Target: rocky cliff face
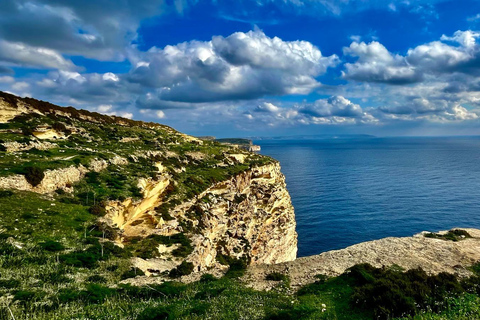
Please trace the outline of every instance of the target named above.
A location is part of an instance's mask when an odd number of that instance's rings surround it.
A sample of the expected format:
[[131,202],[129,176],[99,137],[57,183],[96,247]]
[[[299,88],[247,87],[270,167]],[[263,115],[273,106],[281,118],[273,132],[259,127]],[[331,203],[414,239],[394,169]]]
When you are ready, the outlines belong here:
[[[185,259],[194,264],[196,272],[220,266],[218,261],[220,256],[228,256],[246,260],[251,264],[271,264],[295,260],[297,251],[297,237],[294,210],[278,162],[247,170],[227,180],[215,184],[191,200],[180,204],[171,209],[170,213],[173,219],[166,221],[162,218],[156,217],[155,208],[160,205],[170,183],[167,175],[155,181],[142,182],[141,187],[144,192],[144,199],[136,202],[128,199],[121,203],[112,201],[107,207],[106,222],[123,230],[118,241],[123,242],[133,237],[145,237],[153,234],[162,235],[171,235],[184,232],[192,240],[193,252]],[[167,261],[172,261],[172,257],[164,247],[159,246],[160,258],[148,262],[138,261],[137,265],[146,270],[172,267]],[[182,259],[174,259],[179,264]]]
[[[195,271],[225,270],[236,258],[251,265],[280,263],[295,260],[297,250],[297,238],[294,212],[279,164],[271,158],[247,151],[234,145],[202,140],[178,132],[164,125],[136,121],[103,115],[70,107],[66,108],[29,98],[20,98],[0,91],[0,189],[14,189],[46,195],[51,199],[84,206],[91,214],[98,216],[106,214],[94,228],[109,227],[109,237],[134,256],[134,263],[148,274],[160,274],[182,264]],[[43,177],[34,188],[25,177],[33,170]]]
[[218,184],[210,188],[205,192],[205,196],[208,201],[202,203],[198,201],[194,204],[203,217],[198,221],[202,232],[192,238],[196,248],[189,258],[193,261],[198,261],[199,269],[205,269],[214,265],[217,254],[222,254],[240,258],[247,255],[251,264],[270,264],[295,260],[297,250],[297,238],[294,212],[289,195],[286,189],[284,178],[280,171],[280,166],[276,163],[252,169],[236,176],[229,180]]

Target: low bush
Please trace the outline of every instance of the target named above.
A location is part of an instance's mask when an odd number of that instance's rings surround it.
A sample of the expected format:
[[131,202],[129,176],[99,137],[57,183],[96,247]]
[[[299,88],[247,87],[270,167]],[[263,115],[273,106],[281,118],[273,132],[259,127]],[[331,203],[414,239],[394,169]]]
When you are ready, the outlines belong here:
[[440,311],[446,298],[450,295],[457,295],[464,290],[454,275],[443,273],[433,276],[428,276],[422,269],[416,269],[403,272],[383,268],[379,269],[367,264],[361,264],[353,267],[347,272],[346,276],[353,280],[356,284],[352,298],[352,305],[368,310],[372,310],[376,319],[389,319],[393,317],[402,317],[411,316],[427,306],[436,312]]
[[93,276],[89,276],[86,280],[87,282],[96,283],[106,283],[107,281],[108,280],[104,277],[99,275],[91,275]]
[[182,276],[191,274],[193,272],[194,268],[194,267],[193,263],[189,262],[183,261],[180,265],[173,269],[169,272],[169,276],[172,278],[178,278]]
[[203,274],[200,279],[200,282],[205,283],[213,282],[219,280],[216,277],[211,274],[205,273],[207,274]]
[[103,203],[96,203],[96,204],[90,207],[89,210],[90,213],[96,216],[101,217],[105,216],[106,212],[105,207]]
[[141,312],[137,318],[137,320],[156,320],[160,319],[165,320],[172,320],[176,318],[171,308],[167,306],[161,306],[157,307],[153,307],[147,308],[142,312]]
[[55,241],[49,240],[48,241],[40,243],[39,244],[40,247],[47,251],[54,252],[56,252],[64,250],[66,248],[60,243]]
[[113,296],[116,292],[116,290],[97,284],[90,283],[92,284],[88,284],[86,290],[82,292],[82,298],[86,300],[89,303],[101,303],[105,301],[108,297]]
[[96,267],[101,257],[97,254],[89,252],[77,251],[59,256],[60,261],[66,264],[66,265],[70,265],[76,267],[82,267],[90,269]]
[[269,273],[266,277],[266,280],[273,281],[287,281],[288,279],[289,278],[285,275],[281,273],[277,272],[271,272],[273,273]]
[[459,229],[453,229],[444,234],[434,233],[426,233],[424,236],[428,238],[442,239],[443,240],[458,241],[463,240],[467,238],[471,238],[471,236],[467,231]]
[[133,278],[137,276],[142,276],[146,274],[140,269],[135,267],[133,267],[128,270],[129,271],[124,272],[121,276],[121,280],[124,280],[129,278]]
[[41,183],[45,176],[43,169],[36,167],[26,167],[24,175],[28,183],[35,187],[39,185]]
[[13,196],[14,193],[10,190],[0,190],[0,198],[4,198],[8,197]]
[[11,289],[16,288],[20,286],[20,281],[19,281],[15,279],[11,279],[7,280],[0,280],[0,288],[9,289]]

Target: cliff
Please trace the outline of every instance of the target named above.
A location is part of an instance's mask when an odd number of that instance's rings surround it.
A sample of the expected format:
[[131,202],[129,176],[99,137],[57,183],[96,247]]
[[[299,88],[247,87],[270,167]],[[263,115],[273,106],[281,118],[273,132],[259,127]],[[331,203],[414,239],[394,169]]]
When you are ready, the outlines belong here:
[[[480,230],[476,229],[460,229],[470,235],[468,238],[461,238],[452,240],[435,237],[429,237],[430,233],[425,232],[409,237],[396,238],[392,237],[361,243],[343,249],[325,252],[318,255],[299,258],[294,261],[273,265],[250,266],[243,280],[253,288],[261,290],[273,288],[275,282],[265,281],[266,275],[276,271],[289,277],[293,289],[318,281],[317,275],[324,275],[330,277],[339,276],[355,265],[366,263],[378,268],[396,266],[404,270],[410,270],[420,268],[430,274],[437,274],[444,272],[464,278],[473,275],[470,267],[480,261]],[[438,233],[446,235],[448,231],[442,231]]]
[[[294,211],[278,162],[270,158],[249,152],[237,146],[202,140],[178,132],[166,126],[123,119],[71,108],[64,108],[30,98],[24,99],[0,92],[0,142],[3,154],[0,160],[0,188],[36,193],[55,200],[83,205],[93,214],[99,216],[96,223],[116,245],[132,252],[132,263],[148,275],[164,275],[174,268],[187,265],[188,271],[201,272],[214,269],[224,271],[233,260],[253,265],[278,263],[295,260],[297,248]],[[37,177],[29,177],[33,167]]]

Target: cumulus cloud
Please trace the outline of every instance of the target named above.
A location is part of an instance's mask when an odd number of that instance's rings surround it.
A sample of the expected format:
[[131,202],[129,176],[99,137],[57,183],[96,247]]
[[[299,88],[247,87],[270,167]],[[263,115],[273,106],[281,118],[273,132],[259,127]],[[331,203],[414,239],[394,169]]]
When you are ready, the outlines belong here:
[[82,1],[70,0],[2,0],[0,4],[0,11],[3,17],[8,17],[8,19],[0,19],[0,38],[11,43],[21,43],[27,47],[44,48],[63,54],[80,55],[101,60],[122,60],[125,56],[125,50],[137,36],[137,29],[141,20],[160,13],[163,1],[159,0],[147,0],[103,1],[86,0]]
[[284,41],[276,37],[270,38],[261,31],[257,30],[246,33],[239,32],[225,38],[218,36],[207,42],[194,41],[186,42],[173,46],[168,46],[163,49],[153,48],[146,53],[129,75],[129,81],[158,89],[156,91],[159,101],[186,102],[201,102],[240,99],[254,99],[266,95],[307,94],[320,85],[315,78],[338,63],[338,57],[334,55],[327,57],[322,56],[321,51],[310,43],[305,41]]
[[359,58],[355,63],[345,63],[345,70],[341,75],[346,79],[358,81],[379,82],[394,84],[403,84],[412,83],[420,81],[422,77],[413,66],[409,65],[404,57],[391,54],[383,45],[376,41],[369,43],[370,44],[354,42],[348,47],[344,48],[344,54]]
[[71,61],[66,59],[59,53],[53,50],[41,47],[34,47],[26,45],[22,43],[16,43],[0,40],[0,61],[10,63],[14,65],[30,67],[67,70],[71,69],[75,66]]
[[328,99],[323,99],[315,101],[313,104],[308,104],[300,108],[300,113],[308,115],[319,118],[332,117],[343,117],[354,118],[361,117],[363,114],[362,108],[357,104],[352,103],[351,101],[341,96],[335,96]]
[[373,116],[364,111],[360,105],[354,103],[342,96],[333,96],[327,99],[320,99],[310,103],[305,102],[281,106],[278,106],[271,102],[263,101],[253,108],[249,108],[243,113],[251,123],[261,122],[270,126],[291,125],[325,124],[338,125],[351,124],[376,123],[377,121]]
[[407,51],[405,56],[390,53],[380,42],[373,41],[369,44],[354,42],[348,47],[344,48],[344,54],[358,58],[355,63],[346,63],[343,75],[345,79],[360,81],[385,83],[390,84],[405,84],[423,81],[426,76],[457,72],[475,75],[479,75],[480,61],[480,47],[477,41],[480,33],[473,31],[456,31],[452,37],[443,35],[440,40],[420,45]]

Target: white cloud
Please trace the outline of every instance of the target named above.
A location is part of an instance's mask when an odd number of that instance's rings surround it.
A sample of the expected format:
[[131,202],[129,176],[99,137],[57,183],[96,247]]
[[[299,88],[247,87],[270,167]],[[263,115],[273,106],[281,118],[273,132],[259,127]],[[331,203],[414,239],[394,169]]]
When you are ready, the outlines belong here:
[[15,80],[15,78],[11,76],[0,76],[0,83],[13,83]]
[[324,73],[328,67],[335,66],[338,62],[338,56],[323,57],[319,49],[308,42],[302,41],[286,42],[276,37],[272,38],[266,36],[263,32],[258,30],[245,33],[235,33],[228,37],[215,37],[210,41],[206,42],[192,41],[179,44],[175,46],[167,46],[163,49],[153,48],[146,53],[141,61],[129,76],[131,82],[157,88],[156,92],[160,101],[187,102],[198,102],[217,101],[235,99],[253,99],[266,95],[307,94],[320,85],[314,77]]
[[[480,36],[479,32],[467,30],[468,31],[456,31],[452,37],[442,35],[441,40],[423,44],[408,50],[405,56],[390,53],[383,45],[375,41],[368,44],[364,43],[353,42],[349,47],[344,48],[344,54],[353,56],[358,58],[355,63],[346,63],[343,77],[351,80],[392,84],[403,84],[419,82],[424,80],[426,76],[458,72],[478,75],[480,63],[480,47],[476,40]],[[451,45],[444,42],[455,42],[459,45]]]
[[111,105],[99,105],[96,110],[97,111],[101,113],[106,113],[112,110],[113,108],[113,106]]
[[15,82],[15,83],[11,85],[11,88],[16,91],[22,91],[27,89],[31,86],[26,82]]
[[15,65],[42,68],[68,70],[74,68],[73,63],[69,60],[65,59],[62,55],[55,51],[50,49],[39,47],[34,47],[21,43],[17,43],[0,40],[0,61],[8,62]]
[[369,43],[370,44],[354,42],[348,47],[344,48],[344,54],[359,58],[355,63],[345,63],[346,71],[342,73],[343,78],[359,81],[382,82],[394,84],[403,84],[416,82],[420,80],[420,76],[413,67],[408,64],[404,57],[391,54],[383,45],[376,41]]
[[126,56],[126,51],[131,43],[137,36],[137,30],[141,20],[160,14],[164,5],[162,0],[142,0],[106,1],[84,0],[80,1],[68,0],[40,0],[32,1],[2,0],[0,7],[1,16],[9,18],[0,20],[0,38],[11,43],[20,43],[25,46],[35,48],[42,47],[61,54],[79,55],[100,60],[123,60]]
[[165,113],[161,110],[159,110],[155,112],[155,114],[157,118],[161,119],[165,118]]

